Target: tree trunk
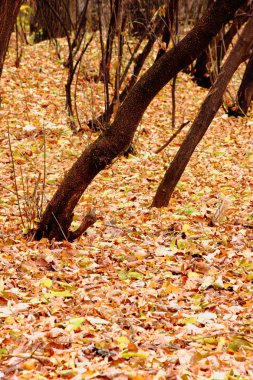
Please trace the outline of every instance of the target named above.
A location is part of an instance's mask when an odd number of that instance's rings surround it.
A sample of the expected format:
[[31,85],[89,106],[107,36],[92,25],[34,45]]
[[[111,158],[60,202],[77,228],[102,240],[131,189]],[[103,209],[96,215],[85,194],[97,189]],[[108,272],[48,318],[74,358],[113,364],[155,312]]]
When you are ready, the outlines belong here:
[[242,33],[222,68],[220,73],[210,90],[189,132],[168,169],[159,187],[153,200],[152,206],[157,207],[167,206],[171,196],[192,155],[196,147],[199,143],[207,130],[215,115],[222,103],[225,90],[234,73],[240,64],[244,61],[253,45],[253,19],[251,16]]
[[240,86],[238,92],[238,104],[239,108],[243,114],[244,115],[246,115],[251,102],[253,98],[253,54],[252,54],[250,59],[249,60]]
[[242,4],[244,0],[217,0],[207,11],[192,30],[172,49],[165,54],[151,66],[134,86],[123,103],[120,107],[117,113],[114,121],[110,128],[103,132],[96,141],[89,145],[67,173],[57,191],[48,205],[43,215],[36,234],[35,238],[39,239],[43,236],[60,240],[68,238],[69,230],[73,216],[73,211],[84,191],[98,173],[111,163],[114,158],[126,151],[130,144],[144,112],[152,100],[161,89],[180,71],[194,60],[218,32],[224,23],[228,22],[235,12]]
[[2,73],[5,56],[7,51],[10,38],[17,17],[22,1],[23,0],[1,0],[0,3],[0,79]]
[[[147,42],[143,49],[134,59],[134,65],[133,72],[129,81],[121,92],[119,96],[119,103],[121,104],[125,99],[127,95],[131,89],[137,81],[140,73],[147,58],[150,53],[159,33],[161,32],[162,26],[163,21],[159,17],[158,24],[155,29],[156,30],[151,30],[148,34],[147,38]],[[114,111],[114,102],[116,97],[115,93],[111,102],[106,110],[94,120],[89,120],[88,125],[91,129],[96,131],[100,130],[104,130],[108,122],[109,122]]]
[[[105,67],[104,71],[106,71],[105,77],[110,83],[109,73],[110,75],[110,67],[114,40],[116,32],[117,24],[121,6],[121,0],[114,0],[111,11],[111,16],[109,24],[106,43],[105,54]],[[101,63],[101,69],[103,72],[103,63]]]
[[[174,34],[174,42],[175,40],[175,36],[176,34],[174,29],[173,31],[173,27],[175,23],[175,18],[176,16],[176,20],[178,21],[178,0],[170,0],[168,4],[166,4],[165,9],[165,16],[162,17],[164,25],[163,25],[162,46],[160,47],[156,57],[156,61],[157,60],[163,55],[167,52],[166,51],[171,39],[171,35],[173,38],[173,32]],[[178,29],[177,26],[179,25],[176,25],[176,29]],[[176,23],[177,24],[179,23],[177,21]],[[178,32],[178,30],[175,31]]]
[[200,55],[197,59],[193,70],[193,74],[194,80],[197,84],[198,86],[209,89],[211,86],[211,82],[210,75],[208,71],[207,64],[210,62],[208,49],[207,47]]
[[238,91],[237,98],[237,102],[236,106],[229,109],[229,114],[235,116],[246,116],[248,109],[253,98],[253,54],[252,54],[248,62],[244,73],[243,78]]
[[[231,25],[225,35],[222,31],[221,36],[217,36],[216,41],[213,46],[208,48],[203,51],[197,59],[193,71],[193,76],[198,86],[209,89],[214,81],[217,75],[220,71],[221,64],[224,57],[233,39],[238,32],[241,27],[247,20],[247,14],[250,10],[250,6],[245,3],[238,11]],[[208,70],[208,64],[212,67]]]
[[69,0],[36,0],[36,9],[35,14],[32,20],[30,25],[30,29],[31,33],[35,33],[34,42],[38,43],[44,40],[56,38],[65,37],[67,33],[71,28],[71,17],[69,7]]
[[217,46],[217,61],[218,73],[220,70],[220,68],[222,64],[222,61],[228,49],[230,44],[232,43],[233,39],[247,20],[247,13],[250,12],[250,5],[245,3],[238,11],[235,18],[227,32],[224,35],[224,36],[219,42]]

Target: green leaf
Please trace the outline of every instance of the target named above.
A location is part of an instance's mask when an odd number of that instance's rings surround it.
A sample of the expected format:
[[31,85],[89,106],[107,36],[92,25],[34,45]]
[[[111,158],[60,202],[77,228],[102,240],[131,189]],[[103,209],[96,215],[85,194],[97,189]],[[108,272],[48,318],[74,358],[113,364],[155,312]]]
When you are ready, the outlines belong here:
[[120,271],[118,275],[120,280],[123,281],[127,279],[127,272],[125,271],[121,271],[121,273]]
[[177,245],[178,249],[184,249],[185,247],[185,241],[181,239],[177,240]]
[[1,348],[0,349],[0,357],[2,357],[8,355],[8,351],[7,348],[3,347]]
[[128,278],[139,279],[143,279],[144,277],[145,276],[141,273],[137,272],[129,272],[127,275]]
[[247,281],[252,281],[253,279],[253,273],[249,273],[246,278]]
[[184,210],[186,211],[184,211],[186,215],[192,215],[192,214],[197,212],[197,210],[195,208],[191,207],[188,208]]
[[228,347],[228,351],[231,352],[237,352],[239,351],[239,347],[237,343],[233,342],[231,342]]
[[144,278],[144,275],[141,273],[133,271],[132,272],[121,271],[118,275],[120,280],[125,281],[123,280],[130,279],[137,279],[139,280]]
[[71,288],[73,289],[73,283],[69,283],[62,281],[58,281],[58,284],[62,286],[62,287]]
[[71,318],[68,322],[65,329],[67,331],[74,331],[78,329],[83,323],[85,320],[85,318],[83,317],[78,317],[76,318]]
[[235,337],[229,345],[229,347],[228,347],[230,351],[235,352],[239,351],[240,347],[252,347],[253,345],[253,343],[246,339],[241,337]]

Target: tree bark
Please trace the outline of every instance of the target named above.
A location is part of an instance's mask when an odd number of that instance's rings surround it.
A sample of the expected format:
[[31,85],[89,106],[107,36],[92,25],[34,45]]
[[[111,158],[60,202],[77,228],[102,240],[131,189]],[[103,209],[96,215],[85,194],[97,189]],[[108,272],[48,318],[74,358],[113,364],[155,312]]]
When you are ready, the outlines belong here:
[[[193,69],[193,73],[194,81],[201,87],[209,89],[214,81],[217,75],[220,71],[221,64],[224,57],[232,41],[236,34],[242,26],[248,19],[247,14],[250,10],[250,5],[246,2],[237,12],[234,19],[226,33],[221,32],[221,35],[216,37],[216,43],[213,44],[213,46],[208,48],[203,51],[197,59]],[[208,70],[208,64],[212,67]],[[214,62],[215,65],[210,63]]]
[[35,238],[39,239],[43,236],[60,240],[68,238],[69,230],[73,216],[73,211],[84,191],[98,173],[111,163],[114,158],[126,151],[130,144],[144,112],[152,100],[161,89],[181,70],[193,62],[200,53],[218,32],[224,23],[227,23],[233,16],[235,12],[242,4],[244,0],[217,0],[207,11],[192,30],[172,49],[165,54],[153,64],[134,86],[117,112],[115,119],[110,128],[101,134],[98,139],[87,147],[66,175],[63,180],[57,191],[48,205],[43,215],[36,234]]
[[246,116],[251,102],[253,99],[253,54],[252,54],[248,62],[244,73],[243,78],[238,91],[237,96],[237,104],[229,109],[228,114],[234,116]]
[[[166,3],[165,10],[165,16],[162,17],[164,25],[163,25],[162,46],[160,47],[156,57],[156,61],[157,60],[163,55],[164,55],[172,37],[173,39],[173,33],[176,35],[178,32],[178,9],[179,5],[178,4],[178,0],[170,0],[167,5]],[[176,24],[176,34],[174,29],[173,28],[174,24]],[[176,21],[175,23],[175,19],[176,17]]]
[[[125,99],[127,95],[138,79],[138,77],[148,56],[150,53],[159,33],[161,32],[163,20],[159,18],[158,23],[154,30],[155,31],[151,30],[148,34],[147,38],[147,42],[142,51],[135,57],[134,61],[134,65],[133,72],[131,76],[129,81],[121,92],[119,96],[119,103],[121,104]],[[114,102],[116,97],[115,93],[114,96],[108,108],[100,115],[94,120],[89,120],[88,125],[92,130],[96,131],[100,130],[104,130],[108,124],[114,111]]]
[[3,66],[11,34],[22,2],[22,0],[1,0],[0,3],[0,79],[2,74]]
[[207,65],[209,61],[209,54],[208,49],[207,47],[200,55],[197,59],[193,70],[193,77],[196,82],[198,86],[209,89],[211,86],[211,82],[210,75],[207,68]]
[[236,14],[236,16],[227,32],[224,35],[224,36],[219,42],[217,46],[217,61],[218,73],[220,70],[220,68],[222,64],[222,61],[226,53],[236,34],[239,33],[240,28],[244,25],[248,18],[246,13],[250,12],[250,4],[245,3],[238,11]]
[[35,33],[34,40],[35,44],[44,40],[57,38],[61,37],[65,37],[67,33],[71,28],[71,20],[69,8],[69,0],[36,0],[36,11],[34,16],[30,25],[30,29],[31,33]]
[[152,204],[153,207],[160,207],[167,206],[171,196],[192,155],[196,147],[199,143],[207,130],[215,115],[222,103],[225,90],[234,73],[240,64],[245,60],[253,46],[253,19],[251,16],[242,33],[222,68],[220,73],[210,90],[188,134],[182,144],[179,150],[168,169],[157,191]]
[[240,86],[238,92],[238,105],[243,115],[246,115],[251,102],[253,98],[253,54],[252,54],[250,59],[249,60]]

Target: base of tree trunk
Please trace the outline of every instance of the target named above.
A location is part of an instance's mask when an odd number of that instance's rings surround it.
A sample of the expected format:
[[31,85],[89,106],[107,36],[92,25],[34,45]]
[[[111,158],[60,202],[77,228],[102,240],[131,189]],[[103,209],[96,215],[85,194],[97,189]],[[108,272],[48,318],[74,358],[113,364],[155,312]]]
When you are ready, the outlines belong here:
[[74,210],[83,193],[98,173],[105,169],[117,157],[125,152],[130,145],[142,117],[149,104],[162,88],[184,68],[190,65],[209,43],[214,36],[218,33],[223,24],[233,17],[235,12],[242,4],[244,0],[218,0],[213,3],[191,31],[173,48],[167,52],[149,68],[132,88],[123,102],[120,106],[113,122],[96,140],[87,147],[65,176],[57,191],[48,205],[41,219],[36,236],[38,239],[43,236],[52,239],[62,240],[68,238]]
[[220,73],[205,99],[197,116],[186,137],[165,174],[158,188],[152,204],[153,207],[159,207],[167,206],[173,192],[185,169],[195,149],[203,137],[223,101],[223,95],[234,73],[246,57],[253,45],[253,18],[249,18],[249,20],[235,45],[223,66]]

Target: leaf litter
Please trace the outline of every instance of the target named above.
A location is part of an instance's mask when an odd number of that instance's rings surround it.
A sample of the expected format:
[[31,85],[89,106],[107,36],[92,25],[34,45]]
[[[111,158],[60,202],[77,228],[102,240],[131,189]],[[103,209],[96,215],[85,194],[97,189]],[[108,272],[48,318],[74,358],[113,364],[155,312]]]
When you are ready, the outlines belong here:
[[[103,102],[102,89],[81,79],[77,89],[77,103],[83,123],[82,134],[73,137],[68,126],[65,104],[64,86],[67,74],[56,58],[47,42],[26,47],[20,69],[14,68],[13,50],[8,54],[2,79],[2,126],[0,156],[1,173],[0,282],[0,379],[118,379],[122,380],[185,379],[253,379],[253,354],[252,293],[253,289],[252,172],[252,114],[246,119],[224,118],[221,110],[192,158],[174,193],[169,206],[160,210],[150,208],[152,198],[166,168],[179,147],[187,128],[160,154],[153,153],[173,134],[170,127],[171,109],[169,84],[151,104],[144,116],[134,141],[135,155],[120,158],[111,166],[99,174],[84,194],[76,211],[76,224],[87,207],[96,207],[99,221],[75,243],[42,241],[37,242],[26,240],[19,216],[8,139],[8,127],[14,159],[21,206],[33,191],[39,171],[43,177],[44,153],[43,145],[46,140],[46,180],[45,203],[50,199],[62,177],[87,144],[97,138],[84,124],[91,116],[92,104],[96,115],[100,112]],[[182,117],[192,121],[206,93],[194,85],[186,74],[179,74],[177,85],[177,117],[180,124]],[[90,61],[84,59],[83,66],[91,70]]]

